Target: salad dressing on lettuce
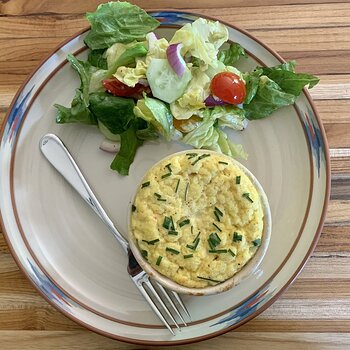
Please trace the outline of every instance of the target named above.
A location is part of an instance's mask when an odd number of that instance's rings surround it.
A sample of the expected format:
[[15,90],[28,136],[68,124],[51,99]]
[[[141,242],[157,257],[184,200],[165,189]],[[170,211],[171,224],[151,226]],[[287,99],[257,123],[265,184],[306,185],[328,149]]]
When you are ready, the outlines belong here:
[[[85,39],[85,43],[90,49],[87,62],[70,55],[66,57],[80,77],[80,85],[72,95],[73,99],[70,107],[56,104],[57,113],[56,122],[60,124],[69,123],[79,123],[96,125],[104,136],[111,141],[120,140],[120,149],[111,164],[111,169],[127,176],[137,150],[145,141],[163,138],[166,142],[179,141],[193,147],[214,150],[232,157],[247,158],[243,145],[237,145],[226,136],[225,128],[241,131],[247,126],[247,121],[266,118],[279,108],[293,104],[305,85],[311,88],[320,80],[312,75],[295,72],[295,60],[272,67],[257,67],[253,71],[241,72],[236,67],[237,61],[246,59],[244,48],[237,43],[229,42],[227,27],[219,22],[200,18],[176,30],[170,40],[158,37],[154,31],[161,23],[138,6],[125,2],[109,2],[98,6],[97,11],[85,15],[92,27]],[[241,100],[235,104],[236,88],[241,88]]]

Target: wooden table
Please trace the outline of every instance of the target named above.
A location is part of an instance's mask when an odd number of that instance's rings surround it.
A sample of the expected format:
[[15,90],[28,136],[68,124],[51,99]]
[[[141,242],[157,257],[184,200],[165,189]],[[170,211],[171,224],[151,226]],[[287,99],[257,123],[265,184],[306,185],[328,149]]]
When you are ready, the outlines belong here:
[[[186,347],[193,349],[261,349],[350,349],[350,206],[348,201],[350,197],[350,2],[333,0],[191,0],[144,0],[133,1],[147,9],[171,8],[184,9],[216,17],[246,29],[278,52],[286,59],[297,59],[299,70],[318,75],[322,81],[311,92],[327,132],[332,162],[332,184],[331,199],[323,232],[315,251],[303,271],[294,283],[275,304],[255,319],[238,329],[220,337]],[[13,96],[26,77],[36,66],[57,44],[87,25],[83,15],[87,11],[93,11],[100,1],[94,0],[30,0],[0,0],[0,124],[3,119]],[[82,328],[51,307],[36,291],[19,270],[10,253],[2,234],[0,232],[0,350],[25,349],[137,349],[141,348],[102,337]]]

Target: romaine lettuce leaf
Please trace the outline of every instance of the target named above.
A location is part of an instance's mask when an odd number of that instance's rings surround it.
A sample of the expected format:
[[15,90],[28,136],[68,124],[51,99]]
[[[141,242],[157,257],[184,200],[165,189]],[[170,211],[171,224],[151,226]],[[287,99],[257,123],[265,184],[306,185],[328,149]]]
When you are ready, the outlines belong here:
[[88,61],[91,65],[101,69],[107,70],[107,61],[105,55],[106,51],[103,49],[100,49],[96,50],[91,50],[89,53],[88,57]]
[[200,18],[192,23],[186,23],[183,27],[176,31],[170,42],[171,44],[178,43],[182,43],[183,47],[181,51],[183,55],[188,53],[193,56],[201,60],[205,64],[212,65],[216,65],[218,50],[222,44],[228,40],[228,31],[225,25],[218,22],[211,21],[201,18]]
[[258,67],[256,69],[251,72],[248,72],[243,74],[243,78],[245,82],[246,92],[246,94],[244,102],[245,104],[249,104],[255,96],[258,89],[260,78],[262,74],[263,73],[262,68]]
[[128,43],[136,40],[140,40],[144,39],[147,33],[158,27],[160,23],[138,6],[125,2],[121,2],[110,2],[99,5],[96,11],[92,13],[87,13],[86,16],[91,25],[91,29],[85,39],[86,45],[93,49],[102,49],[110,47],[116,42],[123,43]]
[[254,97],[249,104],[245,104],[244,107],[246,114],[246,118],[251,119],[260,119],[268,116],[281,107],[287,106],[294,103],[296,98],[293,94],[290,94],[283,91],[277,83],[270,79],[266,76],[261,76],[259,80],[257,91]]
[[130,166],[134,159],[137,150],[144,142],[138,138],[136,134],[137,132],[137,128],[133,123],[126,131],[121,134],[121,146],[119,151],[114,159],[110,165],[111,169],[116,171],[122,175],[128,175]]
[[67,57],[67,59],[71,64],[74,69],[78,72],[80,79],[80,87],[76,91],[75,95],[71,103],[71,109],[57,104],[54,105],[58,111],[56,118],[56,122],[60,124],[67,123],[73,123],[78,122],[88,124],[97,124],[97,120],[89,110],[89,88],[91,76],[98,68],[91,66],[90,62],[86,62],[76,59],[73,55],[69,54]]
[[172,116],[169,110],[167,105],[161,101],[153,98],[150,98],[145,95],[143,99],[137,101],[137,104],[134,108],[134,113],[137,117],[141,118],[149,123],[161,134],[168,140],[170,140],[173,126],[172,125]]
[[113,134],[120,134],[127,130],[130,126],[135,117],[133,113],[134,103],[133,99],[127,98],[117,97],[109,94],[105,92],[99,92],[90,94],[90,108],[93,113],[99,122],[100,122]]
[[234,130],[242,130],[245,128],[247,121],[245,118],[245,114],[244,110],[233,105],[227,105],[223,106],[216,106],[213,108],[207,109],[203,114],[210,113],[210,117],[218,121],[218,126],[223,128],[228,127]]
[[231,43],[229,47],[225,49],[220,50],[218,54],[218,60],[225,64],[225,65],[229,65],[231,66],[236,63],[239,59],[241,57],[248,57],[244,49],[240,44],[236,43]]

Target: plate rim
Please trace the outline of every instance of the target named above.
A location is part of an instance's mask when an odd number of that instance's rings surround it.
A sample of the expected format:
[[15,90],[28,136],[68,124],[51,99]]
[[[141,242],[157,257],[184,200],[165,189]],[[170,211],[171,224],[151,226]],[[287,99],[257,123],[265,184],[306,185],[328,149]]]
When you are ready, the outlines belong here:
[[[310,257],[317,244],[322,231],[323,226],[326,215],[330,197],[330,189],[331,175],[329,147],[323,124],[315,105],[308,91],[304,87],[303,92],[317,120],[324,146],[325,166],[326,171],[325,176],[325,194],[323,206],[318,225],[308,251],[292,275],[276,294],[257,310],[247,317],[235,324],[209,334],[181,340],[173,341],[155,341],[127,338],[119,335],[111,334],[87,324],[61,308],[48,298],[39,287],[34,282],[25,268],[21,263],[13,247],[5,227],[2,213],[0,208],[0,223],[3,229],[3,234],[11,254],[20,270],[22,271],[30,282],[49,304],[75,322],[94,332],[108,337],[114,339],[133,344],[150,345],[181,345],[194,343],[219,336],[239,327],[257,316],[273,304],[280,296],[293,282],[297,277]],[[4,118],[0,133],[0,139],[2,140],[6,125],[14,105],[18,97],[38,70],[58,51],[64,46],[90,29],[90,25],[85,27],[60,43],[43,58],[21,84],[13,98]],[[278,53],[246,30],[238,26],[208,15],[185,10],[154,9],[146,12],[153,14],[160,14],[162,13],[184,15],[191,15],[217,21],[242,33],[253,40],[264,48],[282,63],[285,61]]]

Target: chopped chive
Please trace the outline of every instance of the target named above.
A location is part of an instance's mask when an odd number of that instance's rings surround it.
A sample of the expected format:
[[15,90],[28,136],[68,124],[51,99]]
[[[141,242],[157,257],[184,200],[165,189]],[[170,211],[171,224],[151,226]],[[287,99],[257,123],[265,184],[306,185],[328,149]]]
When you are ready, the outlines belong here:
[[160,256],[157,258],[156,265],[159,266],[163,257],[161,256]]
[[255,247],[260,246],[261,242],[261,239],[259,238],[252,241],[252,242]]
[[135,205],[132,205],[132,212],[135,212],[136,210],[137,209]]
[[210,239],[206,240],[208,241],[209,246],[211,250],[215,249],[215,246]]
[[227,253],[227,249],[221,249],[217,250],[213,249],[215,250],[209,250],[209,253],[214,253],[218,254]]
[[167,234],[172,235],[178,235],[178,232],[176,231],[171,230],[167,232],[169,233]]
[[141,188],[144,188],[149,186],[150,185],[150,181],[148,181],[144,183],[141,185]]
[[215,280],[210,278],[199,276],[196,277],[199,279],[200,279],[216,283],[221,283],[221,281]]
[[149,245],[153,245],[161,240],[157,239],[155,239],[150,241],[146,240],[141,240],[144,242],[148,244]]
[[218,222],[219,221],[220,223],[220,217],[217,211],[214,211],[214,214]]
[[221,232],[222,232],[221,228],[214,223],[212,223],[214,227],[215,227]]
[[185,191],[185,202],[187,200],[187,196],[188,192],[189,183],[187,183]]
[[236,176],[236,184],[240,184],[241,180],[241,176]]
[[215,211],[217,211],[220,216],[222,217],[223,215],[223,213],[219,208],[215,207],[215,209],[214,207]]
[[204,154],[200,156],[192,163],[190,164],[193,165],[194,165],[200,160],[207,157],[210,157],[210,154]]
[[161,195],[157,193],[154,193],[154,194],[157,198],[161,198]]
[[166,247],[166,251],[170,252],[170,253],[178,255],[180,252],[172,248]]
[[166,202],[166,199],[162,198],[158,198],[157,200],[159,201]]
[[252,204],[253,202],[253,200],[251,198],[249,193],[243,193],[242,196],[243,197],[250,201]]
[[237,255],[230,249],[228,249],[228,251],[232,257],[235,257]]
[[241,235],[236,232],[234,232],[233,237],[233,242],[237,242],[242,241],[242,235]]
[[212,233],[209,235],[208,242],[211,248],[214,247],[214,248],[220,244],[221,240],[219,236],[218,237],[217,233]]
[[171,224],[171,228],[174,232],[175,231],[175,227],[174,223],[173,218],[174,217],[170,216]]
[[168,163],[165,167],[170,171],[168,172],[172,173],[171,164],[170,162],[169,165]]
[[217,163],[222,164],[228,165],[228,163],[226,162],[220,161]]
[[188,224],[190,224],[190,219],[186,219],[184,220],[179,223],[179,227],[182,227]]
[[169,230],[170,228],[171,222],[171,218],[166,216],[165,217],[163,223],[163,225],[162,225],[165,229]]
[[148,252],[145,250],[141,250],[141,253],[143,257],[147,260]]
[[161,176],[162,179],[166,178],[172,175],[172,173],[170,172],[168,173],[167,173]]
[[176,186],[175,193],[177,193],[179,186],[180,180],[179,178]]
[[192,245],[186,245],[186,247],[192,250],[196,250],[197,247],[200,241],[199,234],[200,236],[200,231],[195,238]]
[[184,255],[184,259],[192,258],[193,256],[193,254],[186,254],[188,255]]
[[188,157],[188,159],[191,159],[197,156],[199,154],[195,153],[188,153],[186,154]]

